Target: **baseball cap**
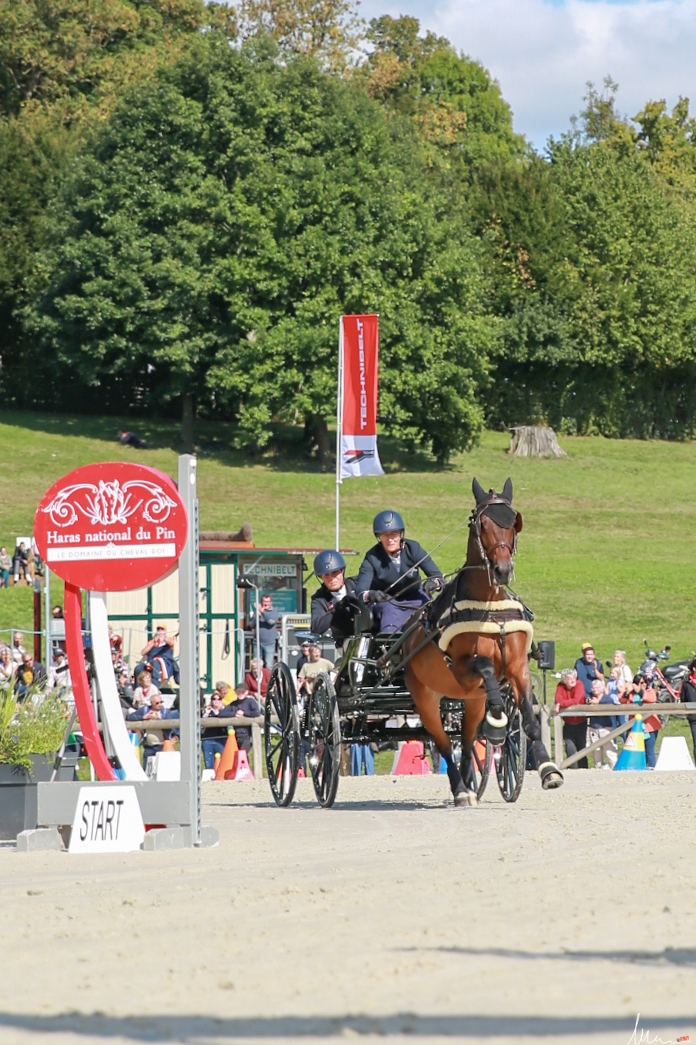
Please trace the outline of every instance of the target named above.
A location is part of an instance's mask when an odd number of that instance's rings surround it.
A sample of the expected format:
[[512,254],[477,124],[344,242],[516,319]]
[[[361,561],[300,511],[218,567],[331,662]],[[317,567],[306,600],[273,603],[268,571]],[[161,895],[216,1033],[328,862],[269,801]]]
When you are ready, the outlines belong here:
[[591,643],[586,642],[581,645],[581,651],[584,652],[589,649],[594,649],[594,647],[592,643]]

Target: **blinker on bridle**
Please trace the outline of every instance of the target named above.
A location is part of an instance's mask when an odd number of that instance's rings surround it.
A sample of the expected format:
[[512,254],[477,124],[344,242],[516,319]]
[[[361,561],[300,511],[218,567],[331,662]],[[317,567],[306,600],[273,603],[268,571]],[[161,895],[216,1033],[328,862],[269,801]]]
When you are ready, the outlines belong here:
[[[512,559],[516,553],[518,531],[516,527],[518,514],[507,500],[496,494],[479,503],[473,510],[469,522],[470,528],[474,533],[480,555],[490,574],[491,557],[493,552],[500,547],[508,549]],[[488,549],[485,549],[481,538],[481,519],[484,515],[500,528],[505,530],[514,529],[512,545],[506,541],[499,541]]]

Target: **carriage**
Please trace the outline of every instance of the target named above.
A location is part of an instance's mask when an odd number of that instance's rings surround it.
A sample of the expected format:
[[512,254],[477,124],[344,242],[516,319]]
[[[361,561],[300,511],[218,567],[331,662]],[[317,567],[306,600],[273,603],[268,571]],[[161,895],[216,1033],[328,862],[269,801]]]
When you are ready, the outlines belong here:
[[[300,768],[307,758],[317,803],[326,808],[333,806],[339,785],[341,744],[381,744],[400,741],[419,740],[433,751],[434,766],[440,768],[440,755],[421,721],[404,679],[404,667],[411,654],[404,654],[404,644],[420,622],[415,622],[399,634],[374,634],[370,609],[355,602],[355,633],[346,643],[335,673],[319,673],[304,704],[298,698],[292,674],[286,663],[277,663],[271,672],[265,705],[264,736],[266,766],[272,794],[277,804],[285,807],[292,802]],[[527,757],[527,739],[510,686],[501,686],[508,722],[505,740],[496,746],[480,735],[472,749],[472,788],[480,799],[493,770],[503,799],[513,803],[521,792]],[[444,730],[456,748],[461,742],[465,705],[460,701],[443,698],[439,706]]]

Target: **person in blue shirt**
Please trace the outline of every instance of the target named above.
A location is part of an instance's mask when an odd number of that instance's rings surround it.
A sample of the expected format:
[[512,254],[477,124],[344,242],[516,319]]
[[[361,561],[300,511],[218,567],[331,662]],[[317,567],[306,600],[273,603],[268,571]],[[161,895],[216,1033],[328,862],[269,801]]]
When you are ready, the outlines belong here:
[[256,616],[258,612],[259,622],[259,639],[260,651],[256,650],[255,655],[262,658],[264,666],[270,670],[274,667],[277,635],[277,626],[279,622],[279,614],[272,605],[272,595],[264,594],[261,598],[260,607],[256,602],[249,618],[248,628],[255,633],[256,625]]
[[591,692],[592,682],[599,678],[604,684],[604,675],[602,666],[600,661],[596,658],[593,646],[589,643],[583,643],[581,647],[582,656],[575,662],[575,671],[577,672],[578,678],[582,683],[587,697],[591,697]]

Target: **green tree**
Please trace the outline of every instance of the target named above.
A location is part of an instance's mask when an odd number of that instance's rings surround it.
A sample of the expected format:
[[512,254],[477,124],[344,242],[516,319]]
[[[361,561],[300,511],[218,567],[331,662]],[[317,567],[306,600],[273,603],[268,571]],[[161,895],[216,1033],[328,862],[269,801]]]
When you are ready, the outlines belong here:
[[[203,0],[0,0],[0,113],[17,115],[23,107],[34,104],[49,105],[62,104],[72,116],[85,99],[93,99],[141,78],[183,39],[210,21]],[[218,5],[209,12],[213,20],[220,20]]]
[[357,14],[357,3],[353,0],[240,0],[235,10],[237,18],[240,38],[244,40],[259,36],[268,35],[275,40],[282,54],[312,56],[325,69],[335,72],[343,72],[352,64],[354,53],[364,39],[364,24]]
[[454,165],[458,178],[470,181],[476,167],[495,161],[508,161],[524,153],[524,140],[513,132],[511,111],[501,94],[499,86],[480,63],[458,53],[448,40],[429,32],[421,36],[419,20],[405,16],[396,19],[386,15],[370,22],[368,38],[373,48],[359,72],[369,93],[391,109],[411,117],[425,139],[438,149],[441,158]]
[[23,406],[51,405],[57,401],[55,361],[37,348],[35,339],[22,336],[21,312],[33,294],[40,276],[37,266],[46,231],[46,206],[58,193],[63,178],[94,125],[99,126],[125,89],[152,76],[160,64],[172,62],[190,37],[195,37],[202,28],[216,25],[229,35],[234,33],[233,17],[224,4],[204,4],[202,0],[0,0],[0,337],[3,343],[1,383],[3,399]]
[[[674,152],[680,153],[680,172],[688,168],[687,118],[682,108],[671,126],[664,127],[664,110],[646,107],[642,132],[616,114],[616,85],[607,78],[602,94],[589,87],[584,113],[572,131],[549,145],[549,163],[526,168],[540,191],[510,192],[509,199],[517,208],[504,214],[498,241],[498,264],[522,258],[522,265],[511,264],[512,278],[497,280],[499,313],[504,321],[503,350],[496,362],[497,385],[505,394],[488,402],[488,417],[500,424],[544,419],[570,431],[598,431],[607,435],[688,436],[695,430],[696,412],[693,378],[696,374],[696,275],[693,264],[696,241],[696,214],[691,193],[675,190]],[[654,149],[645,145],[649,129]],[[656,148],[661,133],[666,148]],[[677,138],[679,150],[668,147]]]
[[430,445],[440,459],[476,440],[483,418],[476,391],[487,379],[487,357],[496,336],[496,324],[486,316],[477,248],[456,200],[441,198],[430,186],[411,126],[388,119],[358,87],[322,73],[314,61],[302,58],[280,65],[263,42],[237,52],[212,35],[195,43],[188,57],[129,95],[108,122],[66,192],[55,237],[58,246],[46,261],[53,275],[32,319],[47,349],[91,387],[100,403],[109,395],[161,401],[195,395],[201,410],[225,410],[238,420],[240,443],[264,445],[273,419],[301,420],[317,433],[325,456],[327,421],[335,412],[337,321],[342,312],[377,310],[381,315],[381,418],[388,428]]

